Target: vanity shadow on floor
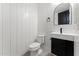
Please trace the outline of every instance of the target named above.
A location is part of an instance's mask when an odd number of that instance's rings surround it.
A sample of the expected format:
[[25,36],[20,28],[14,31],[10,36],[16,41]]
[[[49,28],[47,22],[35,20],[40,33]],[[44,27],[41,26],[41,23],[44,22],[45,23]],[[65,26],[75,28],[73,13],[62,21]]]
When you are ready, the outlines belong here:
[[31,54],[29,50],[28,52],[27,52],[22,56],[30,56]]

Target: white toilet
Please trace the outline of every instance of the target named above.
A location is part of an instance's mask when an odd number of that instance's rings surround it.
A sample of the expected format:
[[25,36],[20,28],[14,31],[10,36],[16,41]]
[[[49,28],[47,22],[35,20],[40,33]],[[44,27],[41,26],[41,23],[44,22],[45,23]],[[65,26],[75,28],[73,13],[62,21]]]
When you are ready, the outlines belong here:
[[43,35],[38,35],[35,41],[35,42],[32,43],[29,47],[29,51],[31,52],[31,56],[37,56],[41,54],[43,50],[41,49],[41,45],[44,44],[45,36]]

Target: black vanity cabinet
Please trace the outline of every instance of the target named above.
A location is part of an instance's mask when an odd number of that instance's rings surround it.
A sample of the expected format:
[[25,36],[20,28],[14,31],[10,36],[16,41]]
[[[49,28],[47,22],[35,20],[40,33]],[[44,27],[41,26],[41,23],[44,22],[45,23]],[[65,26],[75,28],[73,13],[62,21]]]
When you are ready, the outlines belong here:
[[70,41],[61,39],[55,38],[51,38],[51,52],[56,55],[59,56],[74,56],[74,41]]

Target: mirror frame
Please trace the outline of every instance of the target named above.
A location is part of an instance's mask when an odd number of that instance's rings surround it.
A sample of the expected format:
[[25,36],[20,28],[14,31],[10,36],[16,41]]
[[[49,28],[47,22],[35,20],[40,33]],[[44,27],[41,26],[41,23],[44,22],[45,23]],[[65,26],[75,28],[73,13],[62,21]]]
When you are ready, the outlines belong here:
[[70,13],[69,18],[69,22],[70,20],[69,24],[62,24],[65,25],[71,25],[72,23],[72,5],[69,3],[62,3],[58,5],[57,5],[54,10],[53,17],[54,24],[57,25],[58,25],[58,19],[56,20],[55,16],[56,18],[56,11],[55,11],[57,8],[58,7],[64,4],[69,4],[70,5],[69,8]]

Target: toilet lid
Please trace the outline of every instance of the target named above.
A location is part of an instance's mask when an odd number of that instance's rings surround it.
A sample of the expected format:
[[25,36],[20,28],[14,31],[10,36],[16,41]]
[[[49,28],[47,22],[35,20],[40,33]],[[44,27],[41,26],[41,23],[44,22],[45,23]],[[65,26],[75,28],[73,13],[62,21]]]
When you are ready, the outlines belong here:
[[29,47],[31,48],[35,48],[40,46],[40,43],[36,42],[32,43]]

